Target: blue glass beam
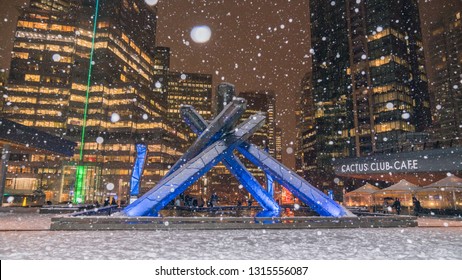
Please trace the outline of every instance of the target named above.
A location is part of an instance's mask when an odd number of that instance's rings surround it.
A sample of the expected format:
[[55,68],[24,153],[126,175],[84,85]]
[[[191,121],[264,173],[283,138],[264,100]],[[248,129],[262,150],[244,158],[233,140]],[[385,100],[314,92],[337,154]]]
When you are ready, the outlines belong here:
[[215,142],[195,157],[186,163],[180,168],[159,182],[156,186],[134,202],[126,207],[122,213],[128,216],[151,216],[156,215],[162,209],[172,200],[178,195],[186,190],[186,189],[225,157],[231,155],[234,149],[249,137],[264,124],[266,117],[261,114],[255,114],[243,123],[232,133]]
[[134,146],[136,147],[137,155],[133,168],[130,183],[130,196],[138,196],[139,194],[141,177],[144,170],[144,166],[146,158],[147,152],[147,148],[146,144],[142,143],[138,143]]
[[267,190],[268,194],[272,197],[274,197],[274,179],[267,173],[265,173],[267,181]]
[[[270,213],[274,216],[279,216],[281,209],[273,197],[266,192],[254,176],[248,171],[244,165],[238,158],[231,154],[223,159],[223,163],[225,166],[231,173],[243,186],[259,203],[261,205],[265,212]],[[180,111],[185,121],[196,134],[202,133],[207,127],[207,123],[192,106],[187,105],[181,107]]]
[[221,138],[223,134],[230,131],[232,127],[240,118],[245,111],[246,107],[246,100],[242,98],[235,98],[232,102],[228,104],[218,116],[209,124],[205,123],[206,128],[202,130],[199,136],[191,146],[174,165],[167,174],[167,176],[174,172],[184,164],[196,156],[207,147],[207,146]]
[[277,182],[285,187],[303,202],[310,206],[311,208],[322,216],[331,216],[335,217],[350,216],[355,216],[353,214],[330,198],[326,195],[272,157],[267,153],[252,144],[245,142],[236,149],[241,153],[255,165],[260,167],[264,172],[271,175]]
[[[269,173],[265,173],[266,178],[267,192],[271,195],[269,196],[274,197],[274,180]],[[266,146],[264,150],[264,151],[268,153],[269,151],[268,146]]]

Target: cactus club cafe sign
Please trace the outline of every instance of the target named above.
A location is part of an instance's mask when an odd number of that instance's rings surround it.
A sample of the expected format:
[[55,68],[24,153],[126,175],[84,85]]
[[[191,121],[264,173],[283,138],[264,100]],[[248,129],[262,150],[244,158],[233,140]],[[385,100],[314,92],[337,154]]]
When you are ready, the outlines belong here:
[[411,171],[415,171],[419,169],[419,159],[412,159],[408,160],[384,161],[369,162],[359,163],[343,164],[338,167],[342,173],[350,173],[371,172],[382,172],[384,171],[389,172],[398,171],[402,172]]
[[396,173],[411,173],[415,174],[419,173],[424,175],[429,172],[436,173],[444,173],[449,172],[454,173],[460,173],[462,170],[462,148],[447,148],[443,149],[439,149],[405,152],[393,154],[372,156],[356,158],[347,158],[335,160],[335,173],[339,175],[350,175]]

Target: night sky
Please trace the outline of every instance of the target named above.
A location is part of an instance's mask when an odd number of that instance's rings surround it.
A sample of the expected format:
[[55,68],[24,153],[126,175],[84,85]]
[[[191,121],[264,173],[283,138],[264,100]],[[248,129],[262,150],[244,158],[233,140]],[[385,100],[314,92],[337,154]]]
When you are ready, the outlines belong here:
[[[296,98],[300,90],[300,82],[303,76],[309,69],[310,34],[309,29],[309,0],[279,0],[275,1],[259,0],[236,1],[226,0],[215,1],[205,0],[158,0],[158,11],[157,45],[171,47],[171,70],[213,74],[214,87],[222,81],[235,84],[237,92],[253,90],[274,90],[277,96],[278,125],[283,128],[285,146],[283,148],[284,162],[293,166],[293,155],[286,155],[286,147],[296,140],[294,111]],[[0,0],[0,68],[8,68],[11,48],[11,41],[18,14],[14,9],[28,1],[8,0]],[[461,0],[421,0],[421,17],[424,23],[422,28],[425,35],[427,24],[441,13],[455,5],[460,5]],[[191,41],[190,32],[195,25],[208,25],[212,31],[212,38],[206,43],[198,44]]]

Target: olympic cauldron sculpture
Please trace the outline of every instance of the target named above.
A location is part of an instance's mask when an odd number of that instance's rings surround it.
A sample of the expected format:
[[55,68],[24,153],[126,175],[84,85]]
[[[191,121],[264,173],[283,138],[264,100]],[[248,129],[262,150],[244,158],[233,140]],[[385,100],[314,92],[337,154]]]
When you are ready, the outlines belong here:
[[266,152],[258,147],[246,141],[256,131],[265,123],[265,116],[262,112],[255,114],[237,126],[236,124],[246,109],[246,99],[234,97],[212,121],[208,122],[191,106],[183,105],[180,110],[183,118],[186,123],[198,137],[192,145],[161,180],[149,191],[126,207],[121,214],[129,216],[157,216],[159,211],[165,207],[170,201],[183,192],[218,163],[222,162],[231,173],[259,203],[264,210],[256,216],[275,217],[280,215],[281,209],[277,202],[273,198],[271,193],[264,189],[238,158],[234,155],[234,151],[238,152],[276,181],[290,191],[303,202],[322,216],[340,217],[353,215],[349,211],[331,199],[322,192],[279,162]]

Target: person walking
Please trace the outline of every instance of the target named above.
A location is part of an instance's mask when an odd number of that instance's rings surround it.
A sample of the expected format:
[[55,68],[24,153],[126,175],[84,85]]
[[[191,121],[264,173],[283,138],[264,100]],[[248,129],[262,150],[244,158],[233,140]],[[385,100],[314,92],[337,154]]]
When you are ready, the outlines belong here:
[[396,198],[394,203],[393,203],[392,207],[396,209],[397,216],[398,215],[400,215],[401,209],[401,204],[399,198]]
[[412,200],[413,200],[414,210],[414,214],[415,216],[419,216],[419,214],[421,211],[421,204],[419,200],[415,197],[413,197]]
[[382,208],[383,213],[386,214],[388,213],[388,208],[389,206],[386,200],[384,200]]
[[217,205],[218,200],[218,196],[216,192],[215,192],[211,195],[210,202],[211,207],[215,207],[213,206]]

